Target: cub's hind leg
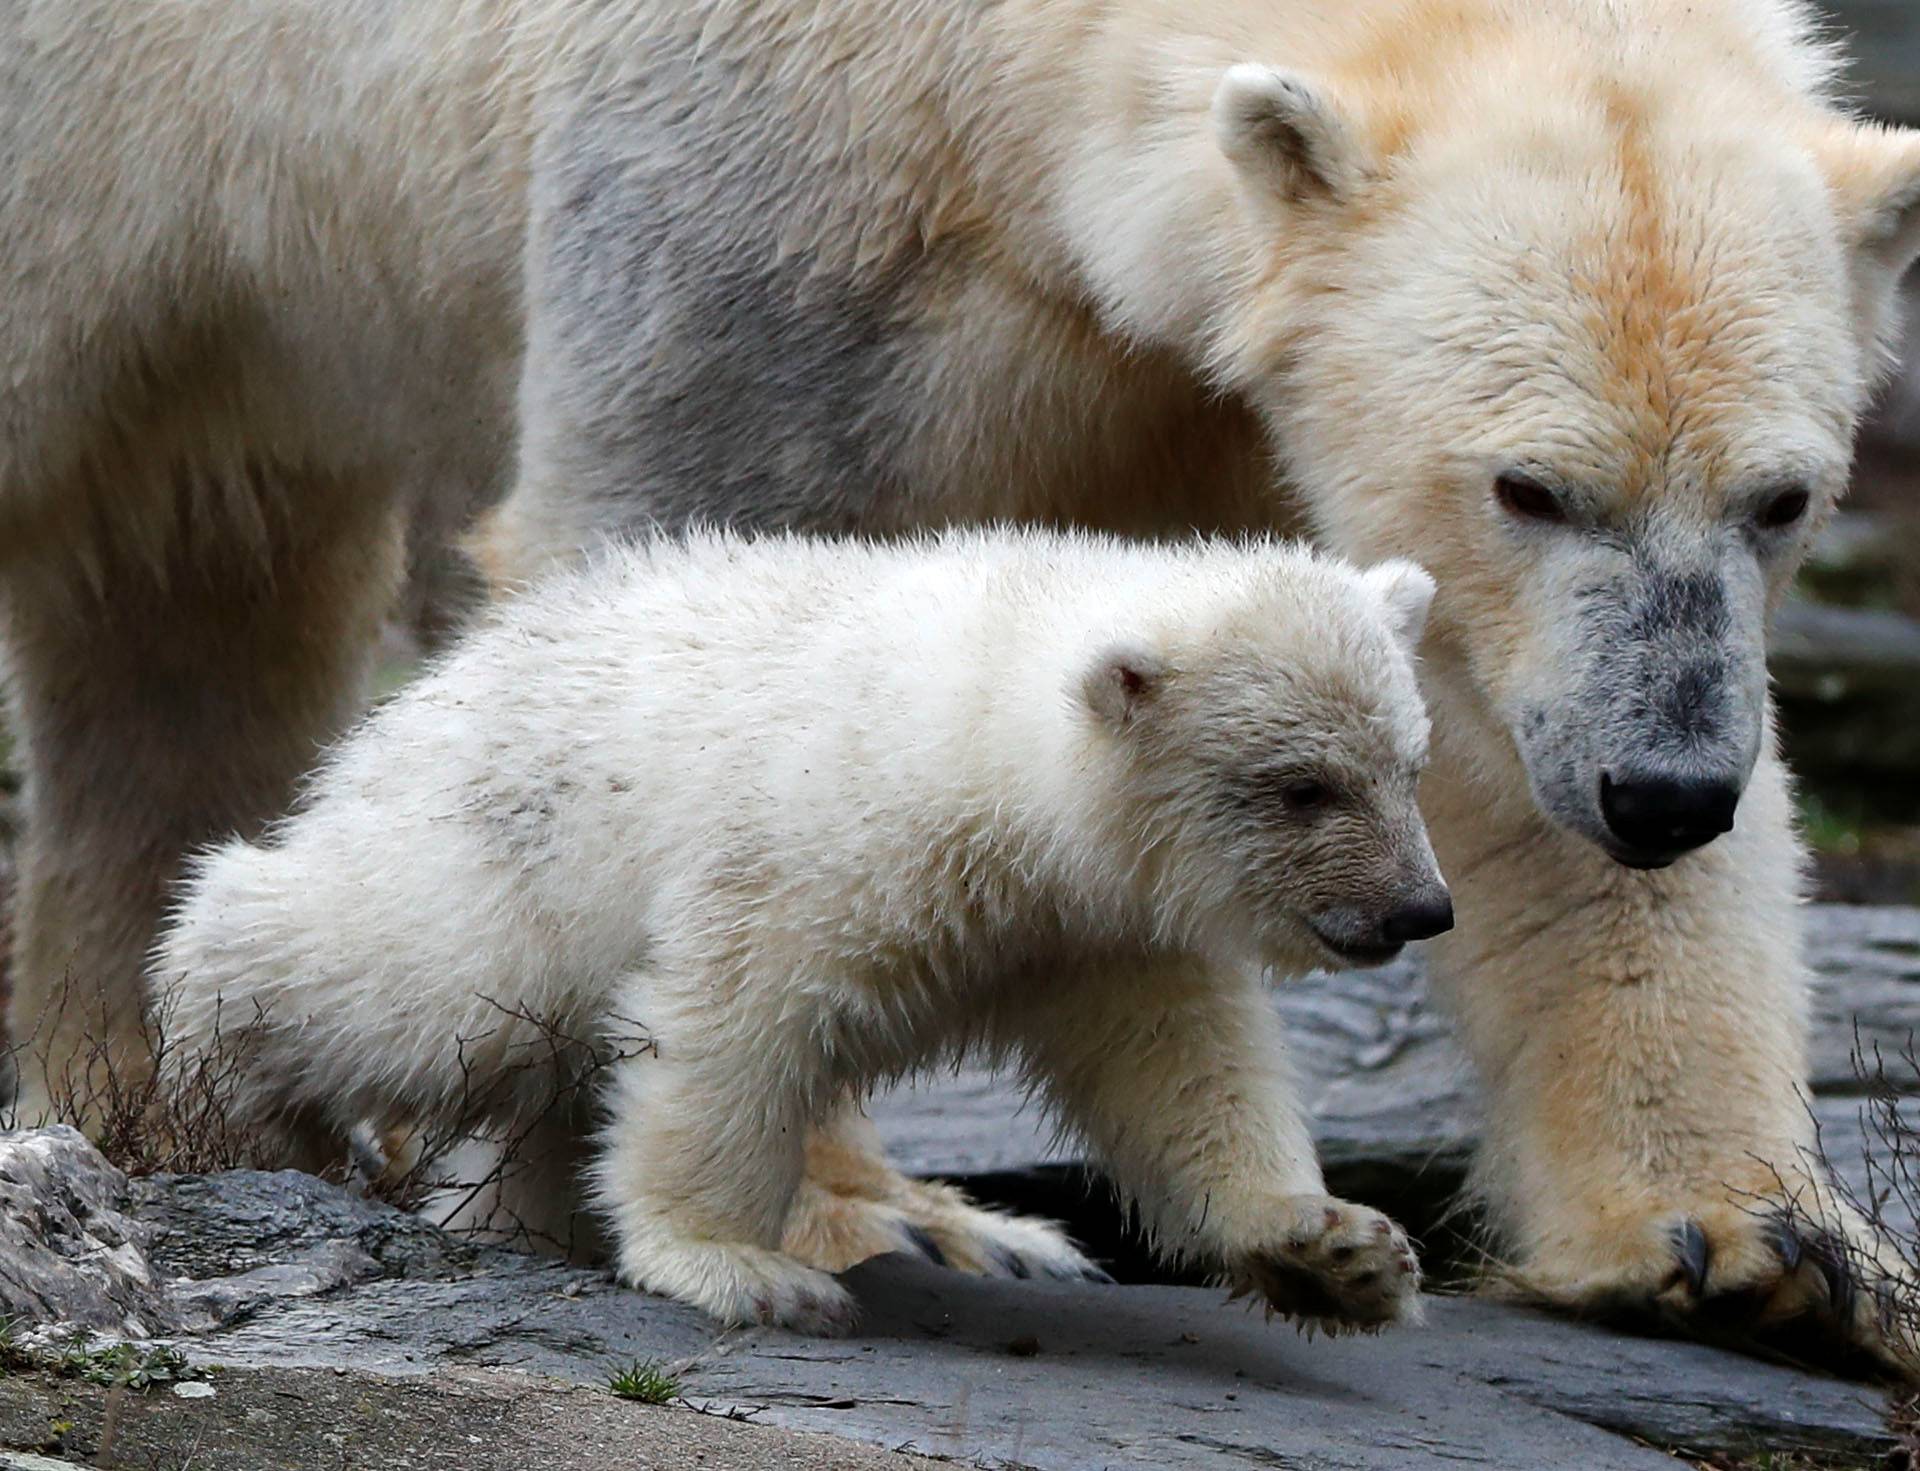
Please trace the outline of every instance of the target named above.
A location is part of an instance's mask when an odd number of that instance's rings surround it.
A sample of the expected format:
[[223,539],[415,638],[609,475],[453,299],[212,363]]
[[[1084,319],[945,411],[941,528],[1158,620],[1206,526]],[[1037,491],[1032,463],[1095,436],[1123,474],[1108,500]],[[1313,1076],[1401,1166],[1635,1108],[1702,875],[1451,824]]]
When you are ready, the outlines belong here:
[[[433,1191],[421,1213],[440,1225],[477,1240],[530,1249],[577,1263],[602,1262],[610,1255],[606,1232],[587,1200],[587,1183],[591,1172],[594,1108],[585,1083],[578,1083],[531,1119],[516,1121],[497,1131],[503,1138],[464,1139],[419,1166]],[[406,1142],[416,1145],[422,1136],[415,1132]]]
[[700,1308],[724,1323],[768,1325],[832,1337],[850,1332],[857,1314],[853,1298],[832,1276],[781,1250],[787,1220],[804,1172],[807,1130],[833,1100],[835,1090],[809,1017],[773,1013],[756,1002],[789,986],[786,974],[751,974],[751,964],[735,961],[723,976],[699,972],[697,980],[649,978],[628,1010],[646,1021],[656,1050],[624,1059],[613,1068],[591,1193],[612,1237],[614,1262],[624,1281]]
[[850,1097],[808,1135],[804,1172],[786,1227],[782,1246],[793,1256],[823,1270],[837,1273],[874,1256],[897,1251],[916,1253],[936,1263],[978,1275],[1075,1280],[1110,1280],[1053,1222],[994,1211],[976,1204],[955,1186],[910,1178],[889,1163],[874,1125]]

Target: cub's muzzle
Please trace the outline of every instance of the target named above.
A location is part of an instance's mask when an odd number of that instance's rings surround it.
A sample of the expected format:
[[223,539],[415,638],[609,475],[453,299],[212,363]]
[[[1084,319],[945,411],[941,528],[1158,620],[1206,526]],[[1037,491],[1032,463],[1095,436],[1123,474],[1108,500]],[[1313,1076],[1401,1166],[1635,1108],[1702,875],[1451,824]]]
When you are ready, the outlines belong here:
[[1425,893],[1390,913],[1381,926],[1382,937],[1389,943],[1399,945],[1433,938],[1452,929],[1454,924],[1454,916],[1450,893],[1442,888]]
[[1397,956],[1406,944],[1428,939],[1449,931],[1455,924],[1450,892],[1438,882],[1414,889],[1383,914],[1371,915],[1354,908],[1333,909],[1314,916],[1308,923],[1321,944],[1343,962],[1356,965],[1379,965]]

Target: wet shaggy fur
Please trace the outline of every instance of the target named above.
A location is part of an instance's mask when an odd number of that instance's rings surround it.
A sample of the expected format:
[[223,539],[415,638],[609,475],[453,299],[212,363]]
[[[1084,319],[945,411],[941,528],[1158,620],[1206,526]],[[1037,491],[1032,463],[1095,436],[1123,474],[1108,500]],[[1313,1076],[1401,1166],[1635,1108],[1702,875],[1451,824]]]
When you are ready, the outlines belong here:
[[[1162,533],[1292,523],[1359,562],[1412,555],[1440,582],[1422,669],[1437,728],[1425,803],[1461,920],[1434,958],[1489,1103],[1479,1185],[1513,1265],[1549,1300],[1763,1324],[1807,1317],[1873,1350],[1883,1337],[1866,1294],[1835,1293],[1767,1220],[1797,1193],[1873,1252],[1804,1166],[1805,990],[1788,780],[1773,749],[1763,674],[1764,623],[1843,483],[1855,420],[1885,359],[1893,286],[1919,246],[1920,137],[1858,122],[1832,96],[1838,59],[1799,0],[1061,0],[931,5],[904,0],[15,0],[0,25],[0,579],[11,709],[27,777],[12,1030],[30,1041],[28,1112],[86,1057],[85,1030],[137,1053],[138,972],[181,852],[221,833],[257,833],[361,699],[372,632],[404,571],[405,522],[445,528],[505,494],[479,545],[506,585],[612,531],[691,521],[877,533],[1002,517]],[[1630,783],[1719,793],[1701,848],[1623,835],[1606,799]],[[1699,1239],[1711,1265],[1695,1274],[1673,1243]]]
[[[1445,895],[1415,802],[1429,735],[1411,661],[1433,584],[1404,562],[1364,572],[1277,542],[1152,547],[1062,534],[963,532],[902,547],[710,536],[619,552],[524,596],[344,740],[317,772],[300,810],[257,843],[234,840],[193,861],[153,970],[180,1077],[217,1052],[243,1059],[228,1111],[250,1125],[465,1119],[481,1099],[490,1124],[538,1118],[570,1081],[545,1064],[542,1028],[572,1039],[642,1035],[606,1081],[592,1191],[624,1278],[734,1321],[843,1332],[853,1303],[831,1276],[781,1250],[807,1179],[810,1130],[847,1131],[845,1096],[977,1046],[1016,1061],[1064,1123],[1091,1143],[1169,1252],[1208,1262],[1279,1310],[1334,1328],[1376,1328],[1416,1312],[1418,1275],[1404,1236],[1377,1212],[1327,1198],[1261,975],[1344,961],[1408,901]],[[1040,1259],[1055,1270],[1090,1270],[1054,1237]]]

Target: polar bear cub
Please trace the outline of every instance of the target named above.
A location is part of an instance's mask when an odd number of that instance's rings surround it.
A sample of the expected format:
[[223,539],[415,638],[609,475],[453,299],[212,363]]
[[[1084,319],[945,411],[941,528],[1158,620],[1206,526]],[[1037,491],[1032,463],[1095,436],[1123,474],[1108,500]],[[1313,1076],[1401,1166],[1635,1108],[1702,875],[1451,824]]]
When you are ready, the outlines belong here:
[[731,1321],[845,1332],[854,1304],[837,1280],[779,1251],[809,1124],[877,1082],[977,1049],[1019,1068],[1064,1125],[1082,1134],[1170,1255],[1201,1260],[1278,1311],[1331,1328],[1375,1328],[1415,1312],[1418,1272],[1404,1236],[1383,1215],[1327,1197],[1261,973],[1376,961],[1451,924],[1451,907],[1415,802],[1429,734],[1411,660],[1433,587],[1407,562],[1365,570],[1274,540],[1151,546],[1083,534],[966,530],[898,546],[706,533],[615,550],[518,598],[340,743],[315,776],[300,811],[259,842],[229,841],[194,862],[155,960],[176,1082],[216,1047],[238,1048],[230,1107],[239,1121],[344,1126],[365,1118],[444,1121],[475,1106],[504,1124],[540,1110],[598,1048],[600,1129],[589,1184],[623,1278]]

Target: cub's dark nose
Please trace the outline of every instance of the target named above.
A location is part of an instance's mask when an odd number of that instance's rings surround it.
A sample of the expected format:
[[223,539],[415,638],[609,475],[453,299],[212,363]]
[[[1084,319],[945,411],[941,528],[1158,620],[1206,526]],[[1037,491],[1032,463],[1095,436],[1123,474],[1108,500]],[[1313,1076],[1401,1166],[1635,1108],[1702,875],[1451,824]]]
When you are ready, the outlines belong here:
[[1454,915],[1449,892],[1443,890],[1425,895],[1391,912],[1382,923],[1382,936],[1389,944],[1398,945],[1425,940],[1449,931],[1454,925]]
[[1660,867],[1732,830],[1741,792],[1739,783],[1729,778],[1685,776],[1653,772],[1621,773],[1619,777],[1604,773],[1601,780],[1601,807],[1605,822],[1625,851],[1614,855],[1634,867]]

